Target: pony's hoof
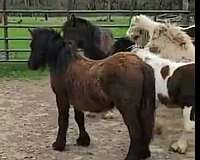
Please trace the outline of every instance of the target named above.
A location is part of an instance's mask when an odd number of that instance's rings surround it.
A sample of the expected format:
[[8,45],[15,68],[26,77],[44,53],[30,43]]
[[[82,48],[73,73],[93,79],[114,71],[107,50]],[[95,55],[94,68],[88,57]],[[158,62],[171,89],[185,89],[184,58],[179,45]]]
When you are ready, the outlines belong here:
[[151,154],[150,151],[147,151],[143,152],[140,156],[140,160],[145,160],[151,158]]
[[97,116],[97,114],[88,112],[87,114],[86,112],[86,117],[92,118],[96,118]]
[[161,135],[162,133],[162,125],[158,123],[157,122],[154,128],[154,133],[158,135]]
[[170,146],[169,151],[177,152],[177,153],[181,154],[185,154],[187,150],[188,146],[187,142],[185,141],[179,141],[181,140],[178,141],[174,143]]
[[65,143],[54,142],[52,145],[53,149],[59,151],[63,151],[65,147]]
[[88,134],[89,133],[85,133],[85,134],[80,136],[77,140],[77,145],[82,146],[86,146],[86,147],[90,145],[90,138]]
[[128,157],[124,160],[142,160],[140,158],[133,156],[135,157]]
[[106,120],[110,119],[114,119],[114,113],[111,111],[109,111],[105,113],[102,115],[102,118]]

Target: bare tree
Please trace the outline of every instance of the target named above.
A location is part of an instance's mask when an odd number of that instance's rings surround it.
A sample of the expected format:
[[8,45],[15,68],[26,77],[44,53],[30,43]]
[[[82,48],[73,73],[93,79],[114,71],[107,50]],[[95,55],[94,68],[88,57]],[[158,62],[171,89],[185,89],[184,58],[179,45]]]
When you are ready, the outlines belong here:
[[[112,8],[112,0],[108,0],[108,7],[107,5],[108,8],[106,9],[111,10]],[[107,19],[110,23],[111,21],[111,14],[109,12]]]
[[184,10],[188,10],[189,8],[189,1],[187,0],[183,0],[182,3],[182,9]]

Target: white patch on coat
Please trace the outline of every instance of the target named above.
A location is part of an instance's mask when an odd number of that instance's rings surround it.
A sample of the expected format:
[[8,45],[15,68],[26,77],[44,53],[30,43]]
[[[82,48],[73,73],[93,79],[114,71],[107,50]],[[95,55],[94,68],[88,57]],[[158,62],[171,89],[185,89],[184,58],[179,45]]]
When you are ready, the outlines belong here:
[[191,110],[192,110],[192,106],[189,107],[185,106],[183,110],[183,117],[184,127],[185,131],[189,132],[194,130],[195,128],[195,122],[190,120]]
[[170,150],[171,149],[176,152],[183,154],[187,151],[188,145],[188,139],[189,133],[194,131],[195,127],[195,122],[191,121],[190,120],[190,115],[192,107],[185,106],[183,110],[183,123],[184,127],[183,132],[180,138],[170,146]]
[[[164,96],[168,97],[168,93],[167,84],[168,78],[172,76],[175,70],[181,66],[188,65],[186,64],[195,63],[193,62],[186,63],[180,62],[174,62],[170,60],[162,58],[159,56],[152,53],[147,49],[149,48],[144,48],[146,49],[134,49],[131,51],[138,56],[144,61],[152,67],[154,71],[156,83],[156,97],[158,100],[157,94],[161,94]],[[160,71],[164,67],[168,65],[169,66],[170,72],[168,76],[164,79],[163,78]]]

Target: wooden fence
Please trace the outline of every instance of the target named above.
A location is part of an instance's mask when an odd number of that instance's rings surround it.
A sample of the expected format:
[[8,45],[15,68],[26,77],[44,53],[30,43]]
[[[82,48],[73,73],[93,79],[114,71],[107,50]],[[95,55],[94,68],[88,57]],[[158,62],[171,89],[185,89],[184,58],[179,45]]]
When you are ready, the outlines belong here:
[[[30,37],[10,37],[9,34],[9,29],[14,28],[19,28],[17,29],[24,28],[33,28],[42,27],[55,28],[59,28],[63,26],[57,25],[46,26],[42,25],[9,25],[8,20],[8,16],[11,14],[52,14],[50,15],[57,14],[63,14],[67,16],[71,14],[80,15],[105,15],[112,14],[110,15],[130,16],[130,18],[135,15],[141,14],[145,14],[149,15],[154,16],[156,17],[157,15],[166,13],[171,14],[179,14],[184,15],[187,17],[189,23],[189,19],[190,11],[178,10],[8,10],[6,9],[6,5],[4,3],[3,10],[0,10],[0,15],[3,15],[3,23],[4,24],[0,25],[0,29],[3,28],[3,37],[0,37],[0,41],[4,41],[4,48],[0,49],[0,53],[5,53],[5,56],[6,55],[4,60],[0,60],[0,62],[8,62],[12,61],[14,62],[11,58],[10,60],[9,53],[12,52],[30,52],[30,49],[24,49],[18,48],[14,49],[10,49],[9,45],[9,41],[13,41],[13,40],[17,41],[26,40],[30,40]],[[101,27],[118,28],[130,27],[129,26],[129,24],[125,24],[123,25],[101,25]],[[15,62],[20,62],[17,60],[15,60]]]

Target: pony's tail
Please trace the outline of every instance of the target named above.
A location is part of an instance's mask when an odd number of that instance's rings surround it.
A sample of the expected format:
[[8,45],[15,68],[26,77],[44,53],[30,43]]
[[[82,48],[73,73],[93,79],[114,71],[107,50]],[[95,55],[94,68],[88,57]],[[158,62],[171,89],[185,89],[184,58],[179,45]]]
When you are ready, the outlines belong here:
[[140,112],[141,123],[144,135],[144,142],[149,143],[153,137],[153,132],[155,120],[155,111],[156,107],[155,100],[156,102],[155,93],[155,78],[153,68],[146,64],[144,64],[143,71],[144,78],[143,83],[143,94],[141,104],[142,108]]

